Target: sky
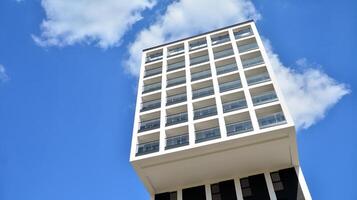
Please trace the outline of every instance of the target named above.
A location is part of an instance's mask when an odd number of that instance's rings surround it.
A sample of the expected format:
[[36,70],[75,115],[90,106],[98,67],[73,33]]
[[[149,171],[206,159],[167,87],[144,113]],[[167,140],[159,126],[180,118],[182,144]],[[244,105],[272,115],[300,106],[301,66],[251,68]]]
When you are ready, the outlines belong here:
[[209,0],[182,1],[122,0],[83,1],[61,0],[0,0],[0,200],[45,200],[148,199],[149,196],[129,162],[129,154],[136,96],[136,91],[141,49],[250,19],[255,19],[288,106],[298,128],[297,138],[300,162],[313,199],[357,199],[355,186],[357,163],[357,137],[354,125],[356,121],[357,97],[353,89],[357,86],[355,62],[357,39],[357,3],[352,0],[330,1],[284,0],[266,1],[226,0],[217,1]]

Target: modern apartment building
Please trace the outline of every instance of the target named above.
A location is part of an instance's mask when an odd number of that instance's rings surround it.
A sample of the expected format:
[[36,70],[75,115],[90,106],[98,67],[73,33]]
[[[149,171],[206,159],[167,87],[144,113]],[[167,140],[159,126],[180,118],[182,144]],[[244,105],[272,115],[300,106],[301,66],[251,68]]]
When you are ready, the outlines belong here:
[[132,141],[130,160],[140,178],[151,195],[151,200],[281,200],[307,200],[311,198],[299,164],[294,123],[286,105],[260,37],[253,20],[143,50]]

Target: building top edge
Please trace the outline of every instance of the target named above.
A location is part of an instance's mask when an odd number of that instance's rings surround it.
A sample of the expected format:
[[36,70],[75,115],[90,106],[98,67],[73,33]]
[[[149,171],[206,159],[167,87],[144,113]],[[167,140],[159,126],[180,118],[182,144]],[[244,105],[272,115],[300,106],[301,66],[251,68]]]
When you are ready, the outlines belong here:
[[161,47],[165,46],[179,42],[187,40],[193,38],[201,36],[215,32],[226,29],[241,25],[248,23],[254,22],[254,20],[252,19],[250,20],[249,20],[242,22],[227,26],[210,31],[198,34],[188,37],[187,37],[180,39],[169,42],[162,44],[158,45],[148,48],[142,50],[143,52],[147,51]]

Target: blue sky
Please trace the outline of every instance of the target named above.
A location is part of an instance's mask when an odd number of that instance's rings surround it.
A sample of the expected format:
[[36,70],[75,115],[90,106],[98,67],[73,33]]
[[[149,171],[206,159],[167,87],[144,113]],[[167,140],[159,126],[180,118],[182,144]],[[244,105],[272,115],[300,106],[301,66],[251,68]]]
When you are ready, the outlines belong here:
[[[79,10],[70,3],[59,6],[54,1],[2,0],[0,6],[0,200],[6,200],[121,199],[148,199],[148,194],[128,162],[136,92],[137,49],[153,43],[158,43],[216,28],[249,18],[257,18],[257,25],[267,44],[276,67],[290,77],[287,83],[293,90],[284,89],[287,99],[291,99],[290,105],[296,120],[299,124],[298,141],[301,165],[313,199],[357,199],[355,186],[357,163],[357,138],[354,125],[356,121],[357,97],[354,92],[357,82],[355,76],[357,71],[353,60],[356,56],[357,34],[357,5],[353,0],[331,1],[254,1],[250,4],[243,0],[227,0],[226,4],[234,8],[231,14],[220,12],[220,7],[211,3],[204,3],[200,13],[184,8],[191,3],[164,1],[157,3],[150,1],[134,1],[123,6],[123,1],[104,0],[89,7],[78,4]],[[172,28],[171,17],[180,12],[193,21],[187,31],[184,26],[187,19],[183,18]],[[103,9],[112,8],[99,17],[92,12],[83,12],[99,7]],[[238,12],[243,4],[254,10]],[[214,20],[206,20],[205,13],[214,14]],[[112,19],[113,23],[104,23],[107,19]],[[133,10],[138,15],[132,16]]]

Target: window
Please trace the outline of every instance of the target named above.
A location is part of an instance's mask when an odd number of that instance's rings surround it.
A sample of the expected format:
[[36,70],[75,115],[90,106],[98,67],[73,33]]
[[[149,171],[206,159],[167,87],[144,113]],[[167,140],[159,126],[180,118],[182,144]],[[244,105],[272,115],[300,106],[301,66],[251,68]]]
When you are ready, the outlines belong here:
[[250,187],[249,180],[248,178],[245,178],[240,180],[242,191],[243,197],[246,198],[244,197],[248,197],[252,196],[252,192]]
[[245,200],[269,200],[269,194],[265,179],[264,174],[259,174],[257,175],[251,176],[244,178],[240,179],[241,187],[243,198]]
[[177,193],[176,191],[174,192],[169,192],[157,194],[155,196],[155,200],[177,200]]
[[300,200],[305,200],[305,198],[299,183],[298,178],[296,172],[294,168],[287,168],[289,169],[284,169],[270,173],[271,181],[272,179],[273,186],[277,199],[278,200],[285,200],[289,199]]
[[219,185],[218,184],[215,184],[211,185],[212,200],[221,200],[221,196],[219,188]]
[[237,200],[235,187],[234,180],[228,180],[226,181],[221,182],[214,184],[212,184],[211,187],[212,200]]
[[284,187],[280,177],[279,172],[273,172],[275,173],[271,173],[271,176],[273,184],[274,190],[275,192],[279,191],[284,190]]
[[182,190],[183,200],[206,200],[205,186],[203,185],[201,186],[194,187],[190,188],[187,188]]

